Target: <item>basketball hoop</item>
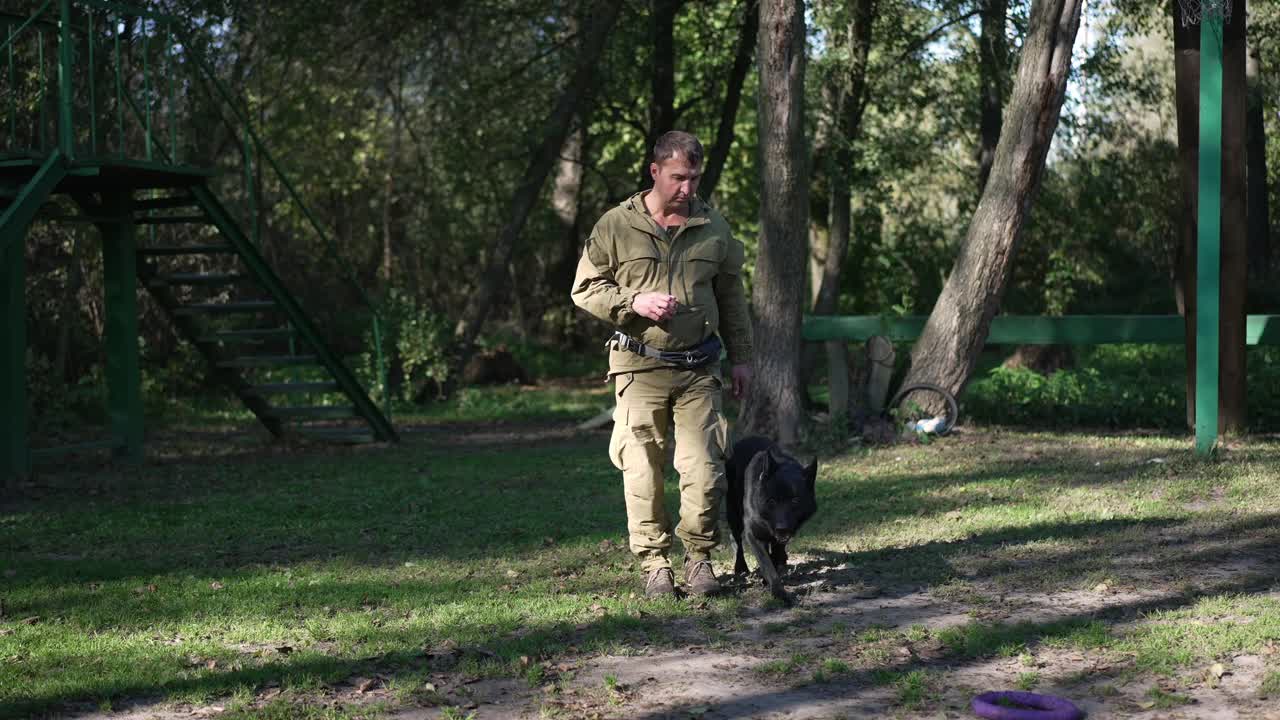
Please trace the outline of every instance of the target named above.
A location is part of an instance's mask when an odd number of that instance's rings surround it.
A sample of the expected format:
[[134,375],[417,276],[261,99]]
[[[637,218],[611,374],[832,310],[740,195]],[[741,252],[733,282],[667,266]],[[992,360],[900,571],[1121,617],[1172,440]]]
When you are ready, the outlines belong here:
[[1199,24],[1203,18],[1207,18],[1211,20],[1216,19],[1224,23],[1230,22],[1232,9],[1232,0],[1177,0],[1180,8],[1181,23],[1183,27]]

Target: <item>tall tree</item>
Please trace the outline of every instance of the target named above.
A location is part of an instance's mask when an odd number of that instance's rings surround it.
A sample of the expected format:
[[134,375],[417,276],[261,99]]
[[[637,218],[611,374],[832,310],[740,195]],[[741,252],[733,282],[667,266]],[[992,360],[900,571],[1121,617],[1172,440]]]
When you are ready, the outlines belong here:
[[741,412],[746,431],[775,437],[783,446],[797,442],[802,422],[802,402],[799,371],[801,340],[801,316],[804,305],[804,271],[808,223],[808,172],[804,131],[805,25],[803,0],[765,0],[761,1],[758,56],[760,80],[759,103],[760,158],[762,179],[759,248],[752,295],[756,336],[769,341],[757,343],[754,361],[755,380]]
[[[1246,117],[1247,133],[1246,147],[1247,165],[1248,262],[1250,279],[1255,282],[1267,278],[1270,261],[1270,242],[1266,144],[1261,54],[1257,33],[1251,32],[1246,62],[1247,104]],[[1253,8],[1247,4],[1246,14]]]
[[990,176],[972,218],[957,259],[912,354],[912,365],[906,383],[932,382],[957,395],[968,382],[1006,288],[1027,215],[1034,200],[1065,95],[1073,47],[1081,18],[1082,0],[1032,0],[1029,26]]
[[979,168],[978,185],[979,194],[985,188],[994,160],[996,148],[1000,135],[1003,109],[1007,95],[1008,61],[1008,43],[1006,35],[1008,0],[980,0],[981,34],[979,40],[980,142],[977,155]]
[[595,5],[588,32],[583,36],[573,72],[547,119],[540,144],[533,155],[519,185],[509,203],[506,222],[490,253],[487,264],[476,280],[474,296],[463,312],[455,328],[448,359],[448,372],[444,389],[448,395],[456,385],[463,366],[473,350],[478,335],[507,278],[509,262],[524,225],[569,134],[574,116],[586,100],[596,78],[598,63],[621,8],[622,0],[610,0]]
[[1246,152],[1246,23],[1245,0],[1227,0],[1233,4],[1232,18],[1223,27],[1223,65],[1221,245],[1221,283],[1219,351],[1219,424],[1221,431],[1242,432],[1247,424],[1246,365],[1247,361],[1246,300],[1248,282],[1247,255]]
[[675,71],[675,20],[685,0],[650,0],[650,19],[651,49],[650,77],[652,88],[648,116],[648,134],[646,138],[644,160],[639,170],[639,187],[646,188],[652,186],[652,178],[649,171],[653,146],[661,135],[675,128],[678,112],[675,103],[676,90]]
[[759,0],[743,0],[744,17],[721,111],[720,119],[713,146],[709,152],[702,181],[699,187],[700,194],[706,201],[711,202],[725,165],[734,137],[734,127],[741,99],[742,89],[750,68],[755,49],[759,25]]
[[[833,314],[837,311],[842,272],[851,239],[851,188],[857,155],[854,147],[860,136],[862,117],[867,104],[867,68],[876,4],[875,0],[854,0],[846,26],[840,36],[840,42],[847,48],[848,65],[832,75],[832,86],[827,94],[831,99],[834,129],[829,140],[832,150],[828,155],[830,166],[827,170],[830,188],[828,216],[828,240],[813,308],[814,314]],[[831,388],[830,410],[832,418],[847,414],[849,401],[847,383],[848,363],[848,345],[842,341],[825,342]]]

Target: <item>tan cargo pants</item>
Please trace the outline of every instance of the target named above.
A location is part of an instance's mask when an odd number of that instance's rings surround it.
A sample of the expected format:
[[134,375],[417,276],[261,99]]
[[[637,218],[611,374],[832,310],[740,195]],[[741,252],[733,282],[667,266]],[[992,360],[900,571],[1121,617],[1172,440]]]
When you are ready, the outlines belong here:
[[686,562],[708,559],[719,541],[719,510],[727,485],[724,463],[728,443],[727,422],[722,411],[722,382],[714,365],[694,370],[664,369],[619,374],[615,378],[616,409],[609,453],[613,464],[622,471],[631,551],[639,558],[644,572],[670,566],[671,525],[664,501],[664,487],[669,443],[674,429],[674,466],[680,477],[680,521],[675,531],[686,549]]

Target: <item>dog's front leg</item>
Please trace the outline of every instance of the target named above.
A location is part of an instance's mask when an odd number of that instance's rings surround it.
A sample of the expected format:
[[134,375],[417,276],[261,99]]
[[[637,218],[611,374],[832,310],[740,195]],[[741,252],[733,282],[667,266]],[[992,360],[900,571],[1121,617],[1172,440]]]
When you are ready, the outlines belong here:
[[769,551],[771,559],[777,571],[781,574],[786,572],[788,561],[787,545],[779,542],[774,542],[769,544]]
[[788,605],[792,604],[793,600],[783,587],[781,579],[768,553],[760,540],[748,530],[746,534],[746,539],[758,561],[759,568],[765,579],[773,596]]

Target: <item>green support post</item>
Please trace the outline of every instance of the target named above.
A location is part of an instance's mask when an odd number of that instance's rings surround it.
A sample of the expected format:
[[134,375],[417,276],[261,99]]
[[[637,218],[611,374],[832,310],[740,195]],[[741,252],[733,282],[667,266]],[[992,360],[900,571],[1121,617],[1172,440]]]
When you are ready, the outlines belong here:
[[59,35],[59,65],[58,78],[59,88],[58,107],[58,141],[61,152],[69,160],[74,158],[74,139],[72,123],[73,99],[72,79],[73,75],[72,71],[74,52],[71,29],[71,0],[60,0]]
[[1223,36],[1223,19],[1206,12],[1201,21],[1197,255],[1196,278],[1196,395],[1195,418],[1196,450],[1199,455],[1211,455],[1218,435],[1219,369],[1221,182],[1222,153],[1221,148]]
[[[0,242],[0,321],[2,325],[0,345],[0,487],[16,478],[26,477],[30,470],[30,457],[28,449],[28,435],[25,358],[27,346],[26,339],[25,276],[24,237],[13,241]],[[25,225],[20,235],[25,236]]]
[[134,462],[142,460],[143,420],[138,343],[138,326],[136,248],[135,225],[132,215],[133,196],[127,189],[106,193],[103,204],[108,215],[117,219],[109,225],[102,225],[104,262],[106,354],[109,412],[112,433],[118,444],[116,454]]

